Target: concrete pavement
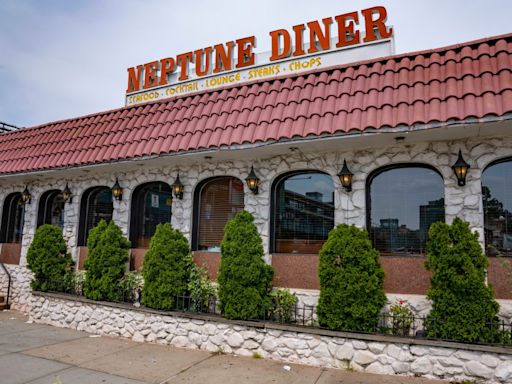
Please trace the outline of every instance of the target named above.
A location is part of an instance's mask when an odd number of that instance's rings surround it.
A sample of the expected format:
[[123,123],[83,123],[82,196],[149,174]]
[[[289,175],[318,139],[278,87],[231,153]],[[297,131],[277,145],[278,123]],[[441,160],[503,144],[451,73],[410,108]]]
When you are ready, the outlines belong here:
[[[280,383],[307,384],[427,384],[441,383],[440,381],[394,376],[383,376],[290,364],[269,360],[233,356],[145,343],[138,343],[121,338],[99,337],[82,332],[36,324],[28,324],[25,316],[14,311],[2,311],[0,315],[0,384],[94,384],[98,383],[113,384],[138,384],[145,383],[174,384],[178,383],[199,384],[238,384],[242,382],[248,384]],[[286,364],[291,370],[284,369]]]

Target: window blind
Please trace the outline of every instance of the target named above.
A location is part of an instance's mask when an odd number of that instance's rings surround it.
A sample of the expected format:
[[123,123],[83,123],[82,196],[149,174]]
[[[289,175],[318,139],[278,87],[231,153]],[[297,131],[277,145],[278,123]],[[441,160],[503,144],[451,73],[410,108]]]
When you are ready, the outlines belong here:
[[207,182],[203,187],[200,194],[199,202],[198,249],[200,250],[219,251],[221,242],[224,235],[224,228],[227,222],[231,219],[240,211],[244,209],[244,195],[242,182],[236,178],[230,177],[222,177]]

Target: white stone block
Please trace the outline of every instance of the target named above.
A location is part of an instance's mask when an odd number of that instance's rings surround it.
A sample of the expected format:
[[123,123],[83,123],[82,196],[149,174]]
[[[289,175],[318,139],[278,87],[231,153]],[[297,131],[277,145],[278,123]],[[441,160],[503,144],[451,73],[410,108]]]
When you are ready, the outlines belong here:
[[372,352],[376,354],[379,354],[383,352],[386,346],[385,344],[381,343],[374,342],[370,342],[369,344],[368,342],[368,349]]
[[395,361],[397,362],[393,362],[391,366],[395,373],[400,374],[406,374],[409,372],[410,368],[410,364],[406,362]]
[[388,375],[393,375],[395,372],[391,365],[384,365],[379,362],[375,361],[369,365],[365,368],[365,372],[377,374]]
[[346,343],[337,348],[335,356],[337,360],[351,360],[354,354],[354,349],[352,345],[348,343]]
[[469,375],[474,376],[475,376],[487,379],[491,378],[493,374],[493,370],[490,368],[477,361],[468,361],[465,365],[465,370]]
[[237,332],[233,332],[227,339],[227,343],[230,347],[234,348],[238,348],[239,347],[243,344],[244,340],[242,336]]
[[512,382],[512,361],[508,360],[508,361],[501,362],[495,370],[494,373],[495,378],[501,382],[506,383]]
[[412,373],[421,375],[425,375],[431,372],[433,364],[429,358],[425,356],[423,356],[412,362],[410,367]]
[[377,358],[372,352],[365,350],[356,350],[353,357],[353,361],[362,366],[364,366],[374,362]]

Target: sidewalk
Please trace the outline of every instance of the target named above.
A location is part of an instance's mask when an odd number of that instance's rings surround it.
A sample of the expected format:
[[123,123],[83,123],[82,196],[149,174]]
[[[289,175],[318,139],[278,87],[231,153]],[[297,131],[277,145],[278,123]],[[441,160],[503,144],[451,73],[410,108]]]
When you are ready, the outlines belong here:
[[433,384],[442,382],[432,380],[395,376],[383,376],[312,367],[259,359],[238,357],[231,355],[218,355],[203,351],[190,350],[146,343],[139,343],[120,338],[100,337],[83,332],[37,324],[26,324],[27,318],[16,311],[2,311],[0,315],[0,384],[90,384],[103,383],[107,384],[176,383],[203,384],[240,384],[288,383],[299,384],[397,384]]

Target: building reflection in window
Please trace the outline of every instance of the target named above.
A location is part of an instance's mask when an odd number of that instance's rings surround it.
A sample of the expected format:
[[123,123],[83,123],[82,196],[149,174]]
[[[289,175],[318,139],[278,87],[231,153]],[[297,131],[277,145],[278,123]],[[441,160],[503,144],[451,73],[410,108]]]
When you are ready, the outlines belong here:
[[17,192],[9,194],[6,198],[3,206],[2,223],[0,233],[0,243],[21,243],[24,221],[24,210],[25,206],[23,202],[21,193]]
[[49,224],[54,225],[60,228],[63,228],[64,216],[64,209],[65,205],[64,198],[60,190],[51,190],[43,193],[40,199],[39,204],[38,212],[37,227],[38,227],[44,224]]
[[280,253],[290,253],[315,254],[319,252],[334,224],[334,188],[331,176],[317,172],[291,173],[277,180],[274,186],[273,217],[274,232],[273,237],[273,252]]
[[482,173],[482,193],[484,214],[485,242],[486,252],[488,256],[512,256],[512,159],[508,159],[491,165]]
[[81,202],[78,241],[78,246],[85,246],[87,242],[89,231],[97,225],[102,219],[108,222],[112,220],[113,209],[113,205],[111,189],[105,186],[101,187],[94,187],[85,191],[82,197]]
[[386,167],[370,176],[367,193],[369,197],[368,205],[370,237],[375,248],[385,255],[407,254],[412,255],[422,255],[426,253],[426,244],[428,237],[428,231],[432,223],[445,220],[444,203],[444,188],[442,176],[435,170],[422,166],[405,166],[398,168]]

